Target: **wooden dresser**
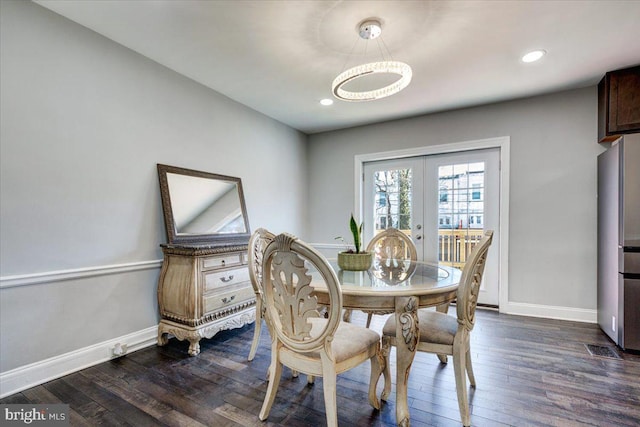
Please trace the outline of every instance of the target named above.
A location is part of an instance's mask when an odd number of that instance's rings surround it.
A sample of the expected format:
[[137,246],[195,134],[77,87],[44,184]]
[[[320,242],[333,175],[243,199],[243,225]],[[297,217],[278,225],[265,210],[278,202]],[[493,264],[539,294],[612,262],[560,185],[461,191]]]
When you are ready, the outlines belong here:
[[162,245],[164,259],[158,286],[158,300],[161,319],[158,329],[158,345],[166,345],[169,334],[180,340],[188,340],[190,344],[188,352],[193,357],[200,352],[199,341],[203,338],[210,338],[222,330],[238,328],[255,321],[255,295],[250,282],[247,264],[247,246],[243,244],[225,245]]

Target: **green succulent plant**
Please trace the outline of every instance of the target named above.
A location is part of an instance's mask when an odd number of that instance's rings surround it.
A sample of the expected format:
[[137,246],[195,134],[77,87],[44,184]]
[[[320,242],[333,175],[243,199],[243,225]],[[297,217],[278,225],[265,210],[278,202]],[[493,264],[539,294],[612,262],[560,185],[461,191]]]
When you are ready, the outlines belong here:
[[[350,230],[352,234],[354,247],[355,247],[355,252],[352,248],[345,251],[346,252],[357,253],[364,253],[362,246],[363,242],[362,237],[364,223],[363,222],[358,225],[352,213],[349,224]],[[340,235],[334,239],[338,240],[342,240],[344,244],[344,240]]]

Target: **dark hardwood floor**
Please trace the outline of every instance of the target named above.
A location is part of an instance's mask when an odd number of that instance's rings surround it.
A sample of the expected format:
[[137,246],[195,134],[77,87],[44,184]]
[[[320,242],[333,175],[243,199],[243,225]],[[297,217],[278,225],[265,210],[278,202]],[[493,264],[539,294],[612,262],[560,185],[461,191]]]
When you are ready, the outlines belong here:
[[[187,355],[188,343],[172,339],[166,347],[150,347],[4,398],[0,403],[69,403],[71,410],[71,426],[115,425],[148,426],[320,426],[325,424],[321,378],[312,386],[308,386],[304,375],[294,379],[286,369],[268,422],[260,422],[257,416],[266,390],[265,375],[270,357],[268,335],[264,327],[260,347],[254,362],[246,361],[253,333],[253,324],[240,329],[223,332],[211,339],[201,341],[202,353],[195,358]],[[590,355],[585,345],[614,346],[596,325],[504,315],[488,310],[479,310],[476,326],[472,335],[472,352],[477,388],[469,391],[473,426],[640,426],[640,355],[621,353],[619,359]],[[413,426],[460,426],[452,365],[440,365],[435,355],[418,353],[411,370],[409,400]],[[395,390],[379,412],[367,404],[369,367],[366,363],[338,377],[338,401],[339,423],[344,426],[395,426]],[[354,311],[353,323],[365,324],[366,316]],[[380,330],[385,318],[375,315],[372,328]]]

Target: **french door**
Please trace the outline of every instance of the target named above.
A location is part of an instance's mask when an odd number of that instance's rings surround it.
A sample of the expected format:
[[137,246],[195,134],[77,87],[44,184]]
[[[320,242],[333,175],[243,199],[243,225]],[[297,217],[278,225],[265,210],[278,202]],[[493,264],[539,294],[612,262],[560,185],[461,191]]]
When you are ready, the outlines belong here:
[[418,258],[423,261],[434,262],[462,269],[469,253],[482,237],[484,230],[494,230],[493,244],[488,257],[479,297],[479,303],[498,306],[499,297],[499,187],[499,164],[500,148],[485,149],[371,162],[364,163],[363,206],[366,242],[376,233],[390,227],[398,228],[411,236],[418,250]]

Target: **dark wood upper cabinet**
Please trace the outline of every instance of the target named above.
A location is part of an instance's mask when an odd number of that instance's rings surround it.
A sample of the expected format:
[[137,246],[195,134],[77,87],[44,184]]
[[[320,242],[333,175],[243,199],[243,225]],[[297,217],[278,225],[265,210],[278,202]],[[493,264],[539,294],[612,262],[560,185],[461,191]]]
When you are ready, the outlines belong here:
[[610,142],[622,134],[640,132],[640,65],[634,67],[608,72],[598,85],[598,142]]

